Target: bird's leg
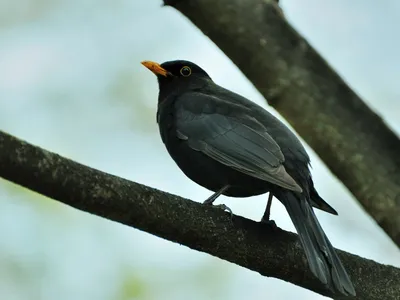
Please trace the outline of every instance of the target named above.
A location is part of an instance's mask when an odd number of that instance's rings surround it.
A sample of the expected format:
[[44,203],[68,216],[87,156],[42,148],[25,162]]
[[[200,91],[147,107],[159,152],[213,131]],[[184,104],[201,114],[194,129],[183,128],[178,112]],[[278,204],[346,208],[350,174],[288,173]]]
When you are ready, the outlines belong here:
[[[221,189],[217,191],[203,202],[203,204],[208,205],[212,205],[214,201],[228,189],[230,188],[230,185],[226,185],[221,188]],[[227,211],[231,214],[231,218],[233,214],[231,209],[224,204],[220,204],[220,205],[213,206]]]
[[271,206],[272,204],[273,195],[270,191],[267,204],[266,209],[262,218],[263,223],[264,222],[268,222],[270,219]]
[[272,203],[273,195],[270,191],[269,195],[266,209],[263,216],[261,220],[261,222],[268,224],[274,227],[276,227],[276,225],[274,221],[272,220],[270,220],[270,215]]
[[231,185],[226,185],[221,188],[221,189],[217,191],[203,202],[203,204],[212,205],[215,200],[227,190],[230,186]]

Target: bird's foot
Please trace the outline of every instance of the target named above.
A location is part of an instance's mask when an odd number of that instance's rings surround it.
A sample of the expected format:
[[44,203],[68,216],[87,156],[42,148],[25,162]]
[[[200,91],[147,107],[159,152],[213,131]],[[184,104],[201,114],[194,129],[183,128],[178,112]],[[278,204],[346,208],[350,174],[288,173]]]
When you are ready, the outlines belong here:
[[218,205],[214,205],[214,207],[221,209],[224,211],[226,211],[230,213],[231,220],[233,217],[233,213],[231,209],[227,206],[224,204],[220,204]]
[[264,219],[261,219],[260,223],[264,224],[273,229],[277,229],[278,228],[274,220],[266,219],[262,218]]
[[214,205],[206,200],[206,201],[202,203],[205,205],[209,205],[216,208],[221,209],[224,211],[228,211],[226,212],[230,213],[230,215],[231,221],[233,218],[233,213],[231,209],[227,206],[224,204]]

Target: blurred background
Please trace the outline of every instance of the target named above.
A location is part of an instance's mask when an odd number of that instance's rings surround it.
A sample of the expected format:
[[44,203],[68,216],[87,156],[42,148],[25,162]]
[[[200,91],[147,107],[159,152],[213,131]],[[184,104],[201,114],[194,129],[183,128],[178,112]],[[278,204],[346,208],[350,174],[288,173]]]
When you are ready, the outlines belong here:
[[[211,193],[188,180],[169,157],[160,139],[155,117],[158,88],[155,76],[139,63],[143,60],[166,61],[176,59],[188,59],[202,66],[216,82],[267,107],[264,100],[251,84],[211,41],[174,9],[161,6],[161,1],[115,0],[96,1],[60,0],[0,0],[0,129],[42,147],[95,168],[198,201],[206,199]],[[84,300],[173,299],[324,299],[324,297],[282,281],[266,277],[224,261],[122,225],[68,207],[0,179],[0,298],[9,300],[64,299]],[[398,29],[400,25],[400,2],[395,0],[380,1],[364,0],[282,0],[281,5],[289,21],[316,48],[350,85],[396,132],[400,134],[400,87],[398,79],[400,67]],[[323,164],[311,149],[307,147],[312,159],[314,181],[320,194],[339,212],[339,217],[317,212],[320,222],[331,241],[336,247],[379,262],[400,267],[400,254],[397,248]],[[220,197],[218,202],[226,203],[235,213],[258,221],[262,215],[268,197],[261,196],[245,199]],[[280,227],[295,231],[282,205],[274,201],[272,216]]]

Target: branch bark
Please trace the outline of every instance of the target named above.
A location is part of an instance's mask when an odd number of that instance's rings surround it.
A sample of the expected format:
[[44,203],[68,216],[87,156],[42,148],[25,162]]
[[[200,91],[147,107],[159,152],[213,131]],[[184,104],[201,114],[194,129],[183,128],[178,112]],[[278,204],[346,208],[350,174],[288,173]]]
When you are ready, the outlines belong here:
[[[20,140],[0,130],[0,176],[10,181],[75,208],[136,228],[169,240],[212,255],[260,273],[261,275],[278,278],[327,296],[332,296],[309,271],[302,248],[295,234],[271,227],[234,215],[232,221],[229,214],[218,209],[210,207],[102,172],[80,164]],[[337,251],[353,282],[358,296],[350,299],[376,300],[381,299],[391,300],[397,299],[400,294],[400,269],[385,265],[339,250]]]
[[392,239],[400,247],[400,140],[387,126],[346,84],[308,43],[287,23],[279,9],[275,0],[192,0],[188,1],[176,0],[164,0],[164,4],[172,6],[182,13],[210,38],[241,70],[275,109],[280,112],[321,158],[335,175],[340,179],[366,210]]

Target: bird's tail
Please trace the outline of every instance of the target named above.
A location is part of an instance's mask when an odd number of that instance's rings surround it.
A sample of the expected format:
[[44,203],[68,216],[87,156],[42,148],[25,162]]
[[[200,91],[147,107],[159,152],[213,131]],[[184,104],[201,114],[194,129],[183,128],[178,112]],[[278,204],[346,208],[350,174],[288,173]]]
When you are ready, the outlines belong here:
[[308,201],[301,199],[304,195],[295,194],[291,192],[286,191],[277,197],[285,206],[296,229],[305,252],[312,273],[323,283],[332,289],[346,295],[355,295],[355,290],[351,281],[346,271],[329,240],[323,231],[315,215],[311,205]]

